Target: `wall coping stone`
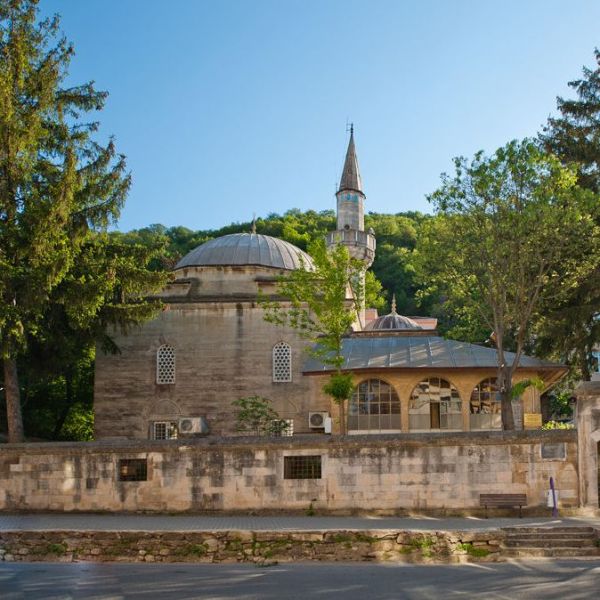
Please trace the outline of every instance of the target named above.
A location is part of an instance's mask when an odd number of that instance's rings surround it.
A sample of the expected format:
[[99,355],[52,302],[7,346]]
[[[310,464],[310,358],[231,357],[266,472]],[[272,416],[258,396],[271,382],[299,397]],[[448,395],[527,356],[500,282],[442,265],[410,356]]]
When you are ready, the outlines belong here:
[[577,430],[532,430],[528,431],[495,431],[439,433],[403,433],[372,435],[329,436],[321,435],[299,435],[291,437],[269,438],[259,438],[255,436],[188,438],[173,440],[106,440],[90,442],[43,442],[12,444],[0,444],[0,455],[16,453],[29,455],[53,453],[74,455],[121,452],[167,452],[192,450],[225,451],[250,449],[254,450],[288,450],[346,448],[398,448],[432,446],[463,446],[477,444],[484,446],[495,445],[577,442]]

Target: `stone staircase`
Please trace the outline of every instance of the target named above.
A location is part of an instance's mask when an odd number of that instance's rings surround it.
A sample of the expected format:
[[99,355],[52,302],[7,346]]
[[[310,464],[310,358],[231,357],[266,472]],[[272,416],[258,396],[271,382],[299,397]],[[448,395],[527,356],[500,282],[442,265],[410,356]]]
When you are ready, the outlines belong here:
[[600,557],[599,537],[593,527],[575,527],[524,527],[502,528],[506,535],[502,548],[502,555],[508,557]]

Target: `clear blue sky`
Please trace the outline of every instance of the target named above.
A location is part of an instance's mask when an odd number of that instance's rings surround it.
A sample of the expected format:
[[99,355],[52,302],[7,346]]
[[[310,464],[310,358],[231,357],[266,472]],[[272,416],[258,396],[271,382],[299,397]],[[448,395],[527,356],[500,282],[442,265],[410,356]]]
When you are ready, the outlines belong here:
[[555,107],[556,95],[569,95],[567,82],[580,76],[582,65],[593,65],[593,48],[600,45],[600,2],[596,0],[363,0],[214,0],[40,0],[43,12],[62,14],[62,28],[77,50],[70,73],[72,83],[94,80],[111,94],[100,118],[102,135],[115,134],[118,150],[126,155],[134,180],[119,226],[122,231],[155,223],[201,229],[212,228],[294,208],[321,210],[334,207],[334,187],[340,176],[347,141],[346,120],[355,122],[357,148],[367,200],[366,210],[379,212],[430,211],[425,195],[437,188],[440,172],[450,170],[453,155],[471,155],[480,148],[490,152],[511,139],[535,135]]

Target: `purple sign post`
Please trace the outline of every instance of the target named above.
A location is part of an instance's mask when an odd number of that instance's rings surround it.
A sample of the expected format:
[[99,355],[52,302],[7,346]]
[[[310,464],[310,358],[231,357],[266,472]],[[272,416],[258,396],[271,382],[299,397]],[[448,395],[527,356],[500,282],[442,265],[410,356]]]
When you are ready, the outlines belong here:
[[550,477],[550,486],[552,494],[553,506],[552,515],[555,519],[556,518],[558,517],[558,513],[557,502],[556,494],[553,477]]

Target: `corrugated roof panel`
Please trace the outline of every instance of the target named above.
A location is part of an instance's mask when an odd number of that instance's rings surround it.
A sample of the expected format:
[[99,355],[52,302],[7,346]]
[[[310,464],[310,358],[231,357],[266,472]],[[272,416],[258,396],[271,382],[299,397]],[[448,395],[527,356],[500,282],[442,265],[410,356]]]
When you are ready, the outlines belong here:
[[[484,367],[495,368],[497,364],[496,350],[469,343],[443,339],[437,336],[382,336],[372,337],[361,336],[343,340],[343,352],[345,359],[343,368],[351,370],[357,369],[404,368],[439,368]],[[559,367],[563,365],[530,357],[523,356],[520,362],[521,367]],[[311,359],[304,364],[304,371],[309,372],[330,370],[317,360]],[[514,353],[506,352],[506,359],[510,362],[514,357]]]

